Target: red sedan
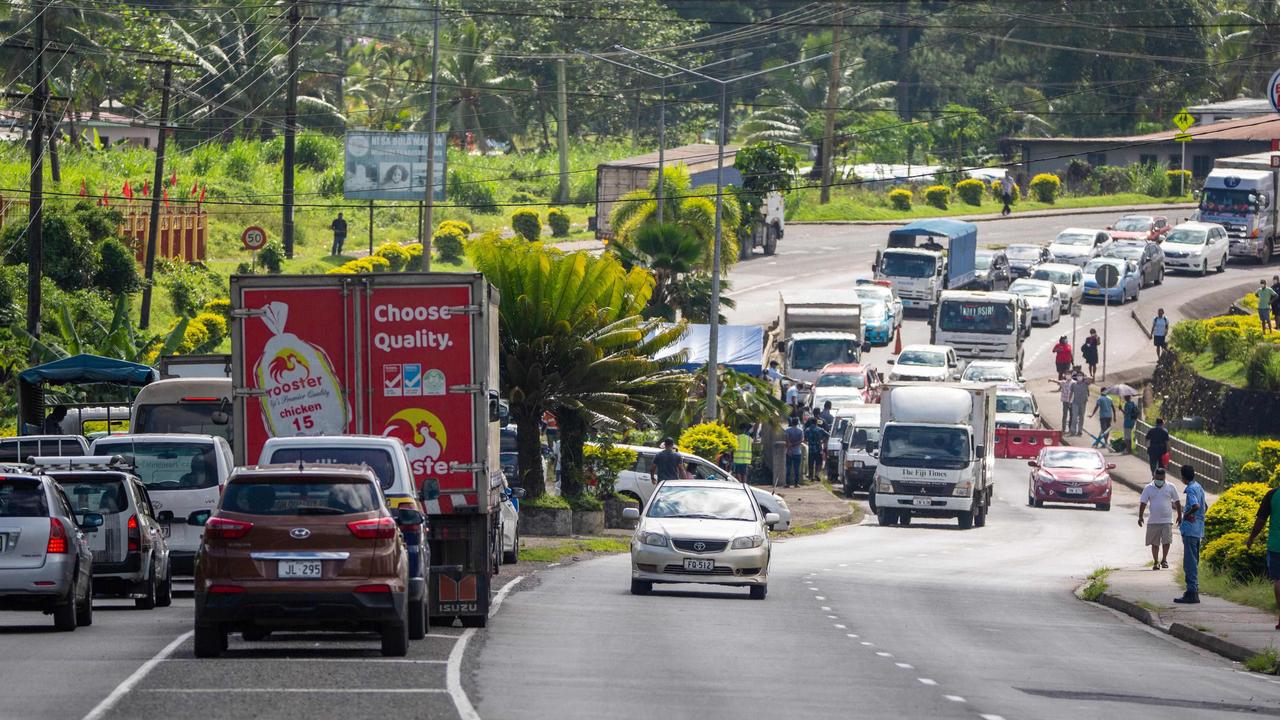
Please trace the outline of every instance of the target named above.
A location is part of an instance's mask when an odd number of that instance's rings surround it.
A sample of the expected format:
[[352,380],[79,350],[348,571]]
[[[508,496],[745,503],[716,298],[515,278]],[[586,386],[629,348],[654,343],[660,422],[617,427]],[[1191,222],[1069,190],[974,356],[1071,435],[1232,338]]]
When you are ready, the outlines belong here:
[[1046,502],[1082,504],[1092,504],[1100,511],[1110,511],[1112,495],[1112,479],[1109,472],[1117,466],[1107,463],[1101,452],[1096,449],[1061,446],[1043,448],[1038,457],[1028,463],[1032,469],[1030,474],[1028,490],[1028,504],[1039,508]]
[[1114,240],[1143,240],[1160,243],[1171,228],[1165,216],[1142,215],[1125,215],[1108,228]]

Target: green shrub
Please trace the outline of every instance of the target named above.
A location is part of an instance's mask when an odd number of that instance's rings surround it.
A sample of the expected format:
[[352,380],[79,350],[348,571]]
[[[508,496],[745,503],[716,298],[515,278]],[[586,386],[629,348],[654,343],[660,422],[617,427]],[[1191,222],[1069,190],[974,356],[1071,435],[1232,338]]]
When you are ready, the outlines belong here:
[[1050,204],[1054,203],[1061,187],[1061,181],[1056,175],[1049,173],[1040,173],[1033,178],[1029,186],[1031,191],[1039,202]]
[[192,319],[190,325],[200,325],[204,327],[209,337],[208,342],[211,346],[216,346],[221,343],[223,339],[227,337],[228,329],[228,324],[226,319],[222,315],[209,312],[201,312]]
[[141,280],[134,255],[119,239],[108,238],[99,245],[99,260],[97,272],[94,278],[94,286],[115,294],[131,293],[141,288]]
[[445,220],[439,223],[436,230],[441,230],[447,227],[452,227],[457,229],[464,239],[469,236],[474,232],[472,225],[466,221],[460,220],[454,220]]
[[1247,582],[1255,578],[1264,576],[1266,572],[1266,542],[1255,542],[1252,547],[1246,547],[1247,535],[1240,533],[1244,537],[1234,538],[1226,550],[1224,568],[1226,573],[1236,580],[1242,582]]
[[240,275],[251,275],[255,274],[255,269],[252,263],[247,261],[243,261],[238,263],[235,274]]
[[177,316],[191,316],[202,310],[205,303],[224,294],[226,290],[220,277],[203,267],[165,258],[157,262],[158,285],[168,292],[171,308]]
[[596,177],[594,172],[589,173],[582,173],[572,181],[571,192],[571,200],[574,204],[581,205],[593,204],[596,200]]
[[344,189],[344,175],[341,167],[336,168],[332,168],[317,176],[315,183],[315,190],[325,197],[336,197],[342,194]]
[[404,270],[415,272],[422,271],[424,251],[423,245],[418,243],[413,243],[406,247],[408,258]]
[[1262,498],[1270,488],[1266,483],[1238,483],[1221,494],[1217,502],[1211,505],[1205,517],[1205,541],[1211,541],[1229,533],[1247,533],[1251,529]]
[[382,258],[388,261],[390,272],[398,272],[403,270],[409,259],[408,251],[402,246],[397,243],[387,243],[376,248],[374,255]]
[[1237,328],[1229,327],[1212,327],[1208,332],[1209,347],[1214,359],[1220,363],[1234,356],[1243,334]]
[[570,505],[566,499],[557,495],[544,494],[536,497],[520,501],[522,507],[530,507],[542,509],[559,509],[568,510],[572,509]]
[[1246,386],[1251,389],[1268,392],[1280,391],[1280,347],[1270,343],[1257,343],[1249,347],[1245,364]]
[[1127,168],[1114,166],[1100,166],[1095,168],[1093,175],[1098,185],[1099,191],[1103,194],[1113,194],[1131,191],[1133,186],[1130,173]]
[[1239,475],[1240,482],[1251,483],[1270,483],[1270,478],[1272,473],[1260,463],[1256,461],[1249,461],[1242,464]]
[[541,232],[541,222],[536,211],[529,209],[519,209],[511,215],[511,227],[516,234],[528,241],[534,242],[539,240]]
[[447,185],[449,197],[452,203],[470,208],[474,212],[484,214],[499,214],[500,210],[497,205],[496,196],[492,183],[487,181],[473,180],[457,170],[451,170],[448,175]]
[[613,493],[617,477],[623,471],[632,467],[637,459],[637,452],[629,448],[605,444],[598,445],[585,445],[583,449],[584,469],[588,475],[595,478],[597,496],[606,497]]
[[1214,571],[1218,573],[1225,573],[1228,551],[1238,544],[1242,544],[1247,541],[1248,533],[1234,532],[1218,537],[1204,545],[1201,554],[1201,561]]
[[1165,174],[1167,181],[1167,194],[1172,195],[1177,194],[1181,187],[1184,195],[1190,194],[1194,187],[1192,173],[1190,170],[1167,170]]
[[259,155],[258,150],[253,143],[241,140],[236,140],[226,147],[223,153],[222,166],[223,174],[230,178],[243,182],[252,182],[259,163]]
[[558,208],[549,208],[547,215],[547,224],[551,231],[553,237],[564,237],[568,235],[570,230],[570,219],[567,213]]
[[732,451],[736,446],[736,437],[730,429],[720,423],[710,422],[691,426],[682,433],[678,440],[678,446],[680,450],[694,454],[713,462],[725,451]]
[[391,272],[391,263],[386,258],[374,255],[363,258],[361,262],[369,267],[373,273]]
[[1262,440],[1257,443],[1255,451],[1255,456],[1259,462],[1268,473],[1280,467],[1280,441],[1274,440]]
[[1128,172],[1130,185],[1129,189],[1133,192],[1156,197],[1163,197],[1169,194],[1169,180],[1162,165],[1148,164],[1129,165]]
[[280,274],[282,270],[284,255],[280,245],[276,241],[272,240],[267,243],[259,252],[258,256],[259,262],[266,270],[270,274]]
[[565,499],[572,510],[576,512],[598,511],[603,509],[603,504],[600,499],[591,494],[585,492],[581,494],[567,497]]
[[308,168],[321,173],[340,163],[343,155],[342,140],[314,133],[308,133],[297,136],[295,143],[295,163]]
[[950,199],[951,189],[943,185],[934,185],[926,188],[924,192],[926,203],[927,204],[938,209],[947,209]]
[[455,262],[462,257],[464,250],[464,238],[456,226],[440,227],[432,239],[434,248],[442,261]]
[[202,307],[202,312],[214,313],[219,315],[228,320],[230,319],[231,305],[230,300],[226,298],[217,298],[206,302]]
[[888,199],[892,208],[899,211],[905,212],[910,211],[912,207],[913,195],[912,190],[905,188],[893,188],[888,194]]
[[955,186],[956,193],[963,202],[969,205],[976,206],[980,206],[982,202],[985,185],[980,179],[969,178],[958,182]]
[[178,350],[180,354],[188,354],[196,352],[204,347],[210,340],[210,332],[201,324],[189,322],[183,334],[183,339],[179,346]]
[[510,203],[515,204],[531,204],[538,203],[540,199],[524,191],[516,191],[510,197]]
[[1208,346],[1208,327],[1204,321],[1198,320],[1184,320],[1175,324],[1170,331],[1169,340],[1169,345],[1178,353],[1185,356],[1194,356],[1204,351]]

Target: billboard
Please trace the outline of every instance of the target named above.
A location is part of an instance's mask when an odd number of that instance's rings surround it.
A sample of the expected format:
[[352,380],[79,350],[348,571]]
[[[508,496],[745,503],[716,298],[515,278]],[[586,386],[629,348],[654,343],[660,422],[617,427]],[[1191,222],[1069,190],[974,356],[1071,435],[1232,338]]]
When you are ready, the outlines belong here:
[[[350,131],[345,135],[344,198],[348,200],[385,200],[416,201],[424,199],[426,186],[428,133],[411,132]],[[445,199],[446,155],[446,134],[435,133],[435,163],[434,196],[437,201]]]

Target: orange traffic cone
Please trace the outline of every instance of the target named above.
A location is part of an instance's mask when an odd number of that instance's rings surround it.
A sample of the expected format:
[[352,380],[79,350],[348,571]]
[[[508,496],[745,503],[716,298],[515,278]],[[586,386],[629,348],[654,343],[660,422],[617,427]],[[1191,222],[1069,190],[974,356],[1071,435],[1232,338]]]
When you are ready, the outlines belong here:
[[894,354],[896,355],[901,353],[902,349],[901,332],[899,327],[895,332]]

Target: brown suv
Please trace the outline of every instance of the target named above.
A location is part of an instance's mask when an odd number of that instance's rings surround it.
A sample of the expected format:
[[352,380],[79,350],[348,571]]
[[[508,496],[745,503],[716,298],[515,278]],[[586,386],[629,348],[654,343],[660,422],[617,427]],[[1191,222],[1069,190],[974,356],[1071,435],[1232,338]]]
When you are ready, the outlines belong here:
[[228,481],[218,507],[210,517],[193,516],[191,523],[204,522],[204,536],[195,567],[195,655],[214,658],[227,648],[227,633],[236,629],[249,641],[262,639],[274,629],[369,630],[380,632],[384,656],[402,656],[407,653],[408,557],[399,526],[424,522],[418,510],[402,507],[394,517],[388,509],[376,476],[365,467],[296,464],[238,469]]

